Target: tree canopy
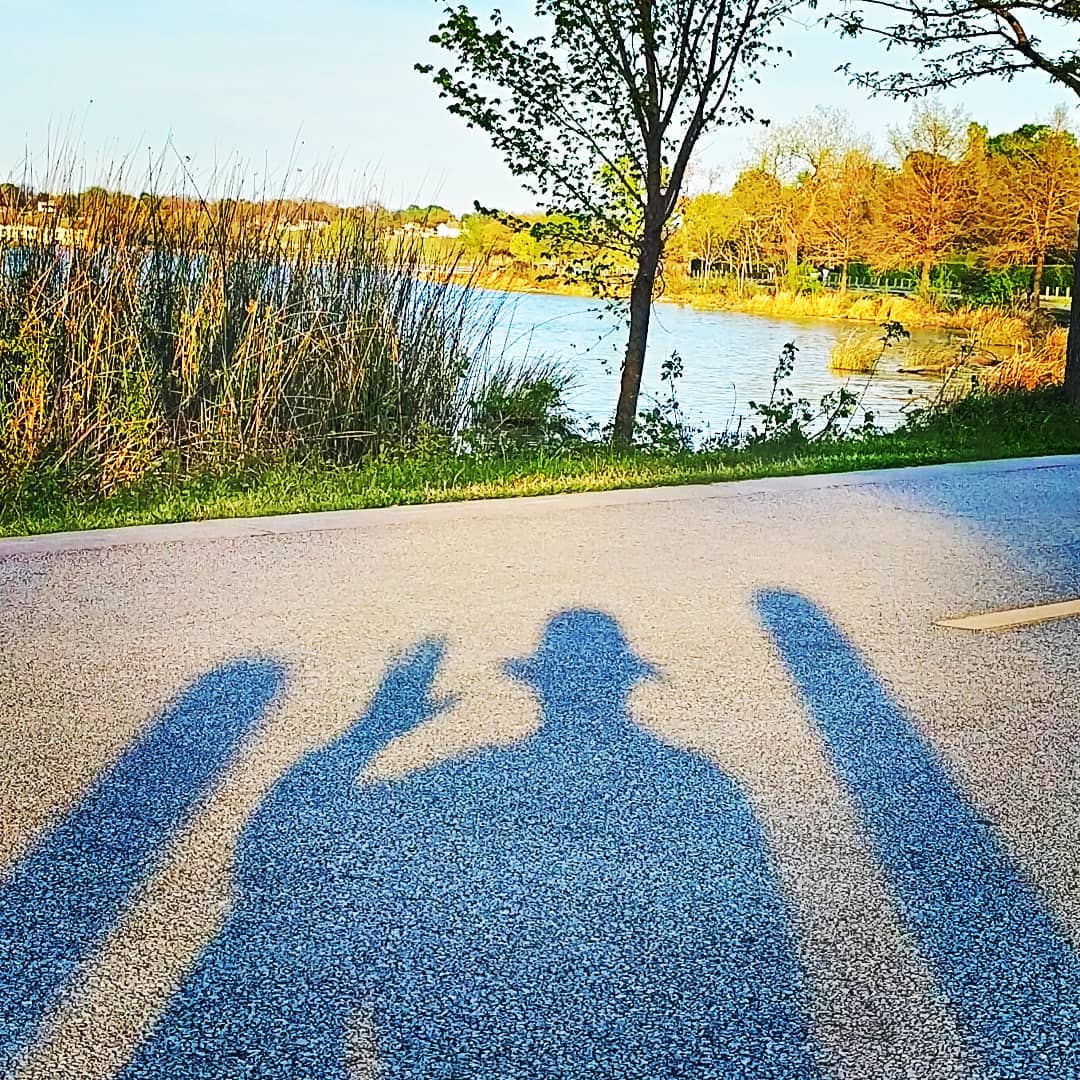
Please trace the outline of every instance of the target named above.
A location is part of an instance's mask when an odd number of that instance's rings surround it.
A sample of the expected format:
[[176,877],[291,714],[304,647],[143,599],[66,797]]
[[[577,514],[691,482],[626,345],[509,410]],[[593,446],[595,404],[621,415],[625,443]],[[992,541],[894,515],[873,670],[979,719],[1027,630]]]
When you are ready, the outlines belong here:
[[[849,0],[842,14],[826,17],[838,22],[844,34],[852,36],[867,33],[884,40],[888,48],[905,47],[917,65],[888,72],[853,70],[852,65],[844,66],[856,83],[877,92],[908,98],[987,77],[1011,80],[1020,72],[1038,72],[1080,97],[1080,0],[853,0]],[[1074,302],[1071,311],[1064,379],[1066,397],[1080,406],[1080,302]],[[1080,296],[1080,252],[1074,259],[1073,297]],[[1080,212],[1075,227],[1080,244]]]
[[848,0],[842,12],[829,16],[849,36],[866,33],[884,41],[891,53],[895,45],[909,48],[919,64],[890,72],[860,71],[852,64],[844,65],[856,83],[872,90],[908,98],[988,76],[1009,80],[1024,71],[1038,71],[1080,96],[1080,43],[1077,32],[1080,22],[1080,0],[1021,0],[1017,3],[994,0]]
[[485,132],[512,172],[543,204],[609,245],[634,254],[636,269],[630,301],[629,335],[614,426],[615,440],[629,443],[633,433],[654,288],[664,248],[666,226],[678,204],[692,155],[703,133],[721,123],[746,123],[754,116],[739,94],[778,49],[769,36],[792,6],[792,0],[536,0],[527,33],[516,33],[497,9],[482,20],[465,6],[449,7],[432,41],[452,57],[447,66],[417,65],[432,76],[451,112]]

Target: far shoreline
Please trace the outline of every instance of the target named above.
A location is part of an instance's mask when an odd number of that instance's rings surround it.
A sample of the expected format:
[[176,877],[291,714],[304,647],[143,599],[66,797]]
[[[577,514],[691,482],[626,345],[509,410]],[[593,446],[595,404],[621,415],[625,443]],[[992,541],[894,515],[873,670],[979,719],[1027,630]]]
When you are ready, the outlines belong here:
[[[885,322],[898,322],[909,330],[939,330],[978,336],[983,347],[1007,348],[1029,339],[1026,317],[1006,307],[964,305],[951,312],[914,296],[852,290],[845,292],[814,292],[760,291],[744,297],[721,297],[692,290],[673,289],[659,294],[653,302],[711,312],[728,312],[798,322],[849,323],[857,327],[879,326]],[[598,297],[589,287],[523,280],[520,276],[451,274],[451,280],[495,292],[520,295],[565,296],[605,302],[626,302],[627,296]],[[1056,319],[1055,308],[1040,308]]]

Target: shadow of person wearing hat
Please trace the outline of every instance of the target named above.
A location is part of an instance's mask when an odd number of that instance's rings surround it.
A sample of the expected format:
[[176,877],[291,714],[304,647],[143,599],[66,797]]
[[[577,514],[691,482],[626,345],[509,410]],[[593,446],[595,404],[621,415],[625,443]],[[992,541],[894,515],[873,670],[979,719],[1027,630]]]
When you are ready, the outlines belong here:
[[753,809],[732,779],[702,757],[666,744],[636,724],[626,709],[629,692],[654,671],[633,653],[616,621],[602,612],[572,609],[550,619],[534,656],[507,664],[506,673],[530,686],[541,702],[541,726],[515,747],[486,749],[395,779],[363,785],[359,774],[378,749],[433,717],[446,704],[432,699],[432,684],[444,650],[438,641],[422,642],[389,670],[365,715],[335,742],[305,758],[281,779],[256,812],[239,843],[232,914],[124,1076],[346,1078],[350,1026],[360,1018],[372,1024],[381,1078],[521,1078],[798,1078],[818,1075],[801,1006],[802,986],[787,913]]

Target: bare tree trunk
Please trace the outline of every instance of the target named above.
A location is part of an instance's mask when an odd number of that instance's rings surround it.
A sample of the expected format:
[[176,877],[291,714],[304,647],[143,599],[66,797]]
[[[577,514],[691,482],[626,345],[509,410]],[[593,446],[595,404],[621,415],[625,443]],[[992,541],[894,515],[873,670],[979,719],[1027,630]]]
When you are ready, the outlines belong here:
[[630,298],[630,319],[629,336],[622,371],[620,389],[613,432],[613,444],[620,446],[630,446],[633,437],[651,314],[652,295],[663,246],[663,217],[648,215]]
[[786,272],[787,284],[790,291],[797,292],[799,284],[799,242],[798,235],[792,231],[786,238],[787,268]]
[[1038,254],[1034,270],[1031,295],[1031,306],[1035,309],[1039,309],[1042,282],[1044,273],[1045,261],[1045,252],[1040,250]]
[[848,287],[848,271],[849,265],[846,257],[842,264],[842,269],[839,288],[840,295],[846,295]]
[[1066,351],[1066,357],[1064,381],[1065,399],[1074,405],[1080,406],[1080,215],[1078,215],[1078,247],[1074,257],[1074,268],[1071,295],[1071,309]]
[[919,291],[921,296],[925,298],[929,297],[931,289],[930,273],[931,271],[931,261],[928,256],[922,263]]

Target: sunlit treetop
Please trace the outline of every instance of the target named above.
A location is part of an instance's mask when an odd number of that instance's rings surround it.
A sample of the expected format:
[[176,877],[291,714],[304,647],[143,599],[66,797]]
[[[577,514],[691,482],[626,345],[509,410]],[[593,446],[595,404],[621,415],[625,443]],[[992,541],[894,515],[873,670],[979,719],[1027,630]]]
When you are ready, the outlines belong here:
[[755,119],[738,94],[781,49],[767,40],[772,29],[793,6],[790,0],[609,0],[537,0],[528,34],[517,34],[497,9],[483,20],[463,6],[447,8],[433,41],[453,57],[445,67],[418,66],[432,76],[451,112],[486,132],[514,175],[546,205],[608,217],[616,229],[623,228],[630,208],[643,215],[652,195],[665,219],[673,210],[697,137],[711,126]]

